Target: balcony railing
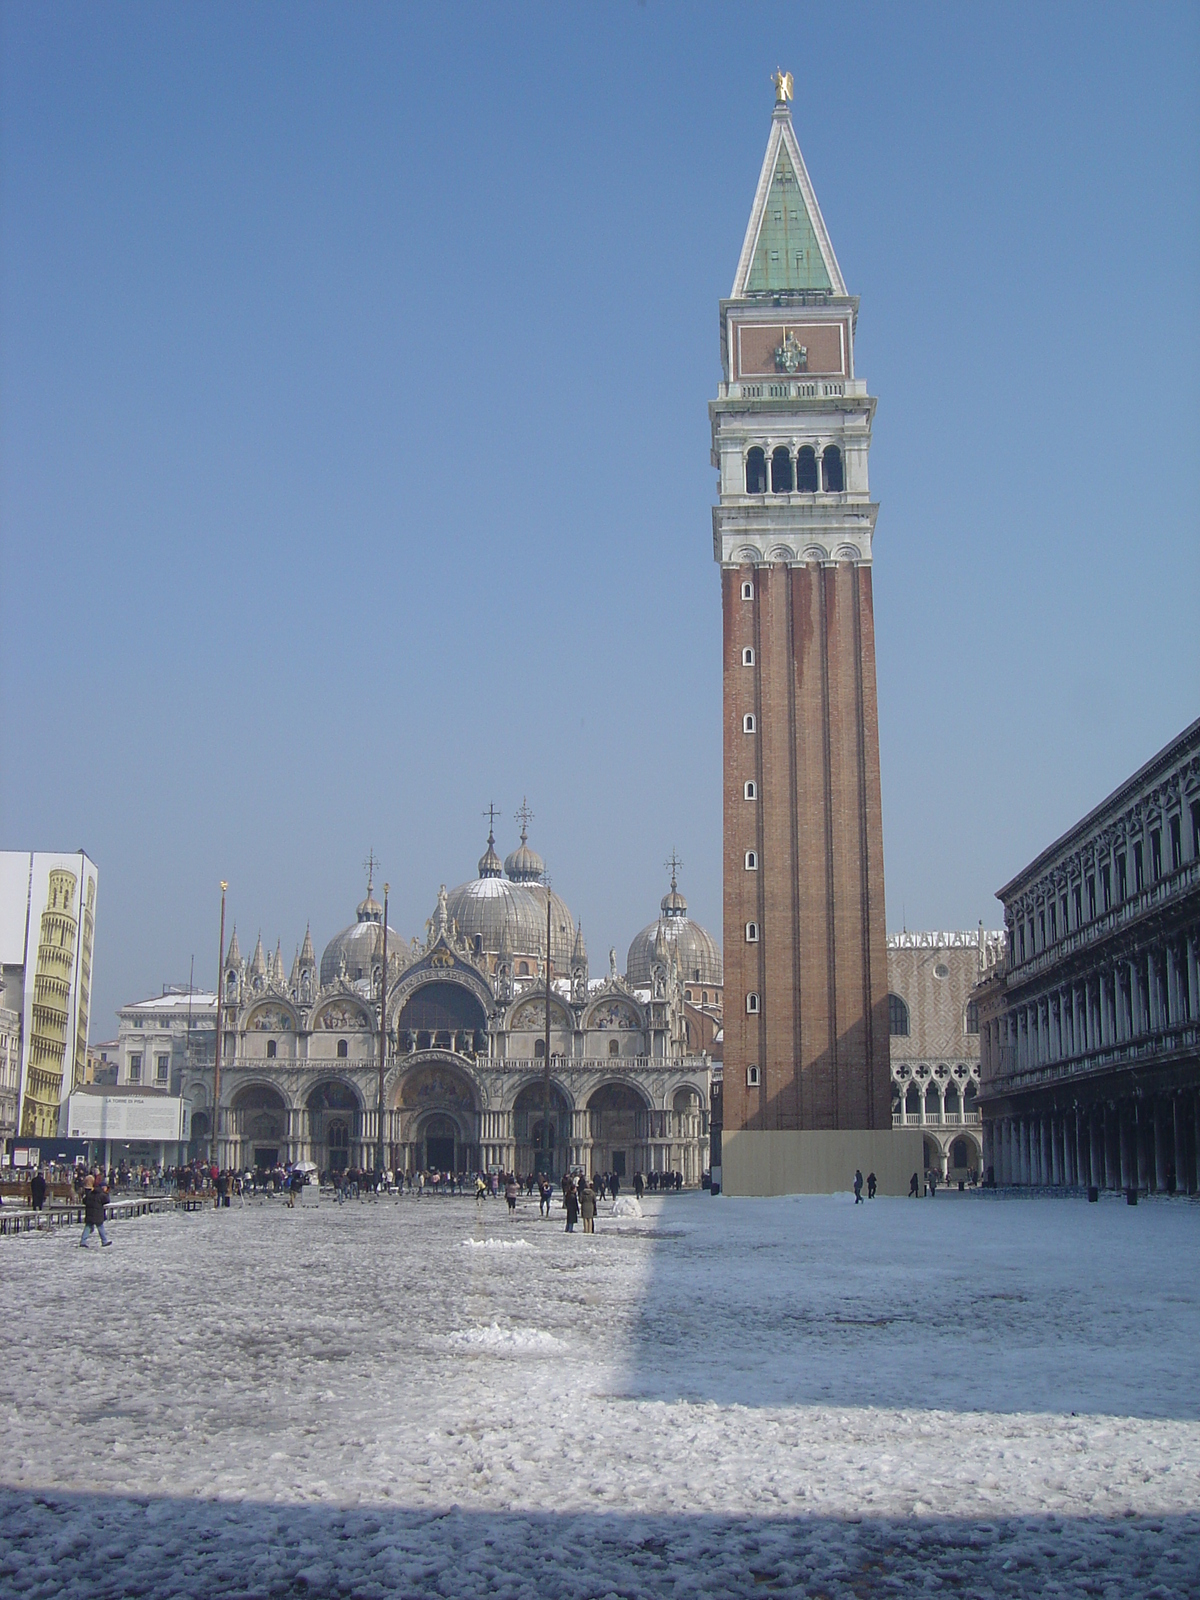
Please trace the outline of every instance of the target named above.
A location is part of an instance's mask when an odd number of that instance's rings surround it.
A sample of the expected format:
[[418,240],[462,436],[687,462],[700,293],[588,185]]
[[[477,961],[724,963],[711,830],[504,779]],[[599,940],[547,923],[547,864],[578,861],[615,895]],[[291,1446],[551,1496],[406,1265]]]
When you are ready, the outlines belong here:
[[1002,1047],[1001,1074],[983,1079],[983,1085],[990,1095],[1009,1093],[1044,1084],[1086,1076],[1124,1066],[1134,1066],[1183,1053],[1195,1053],[1200,1047],[1200,1024],[1192,1022],[1141,1036],[1135,1040],[1101,1047],[1095,1050],[1047,1063],[1041,1063],[1017,1070],[1014,1047]]
[[973,1110],[961,1112],[932,1113],[910,1112],[893,1112],[893,1127],[940,1126],[979,1126],[981,1122],[981,1112]]
[[1022,961],[1010,961],[1007,971],[1010,987],[1035,978],[1077,951],[1102,942],[1108,936],[1153,910],[1160,910],[1200,884],[1200,859],[1183,864],[1120,903]]

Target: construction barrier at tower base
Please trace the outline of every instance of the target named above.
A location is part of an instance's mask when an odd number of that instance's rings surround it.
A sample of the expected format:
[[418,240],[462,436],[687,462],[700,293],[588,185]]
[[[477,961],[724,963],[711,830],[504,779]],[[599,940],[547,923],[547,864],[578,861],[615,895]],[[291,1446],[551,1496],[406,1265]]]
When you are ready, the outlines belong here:
[[920,1129],[861,1130],[727,1131],[722,1134],[722,1193],[731,1196],[767,1196],[791,1194],[826,1194],[851,1191],[856,1169],[865,1176],[874,1171],[880,1195],[908,1195],[912,1173],[921,1174],[923,1190],[924,1156]]

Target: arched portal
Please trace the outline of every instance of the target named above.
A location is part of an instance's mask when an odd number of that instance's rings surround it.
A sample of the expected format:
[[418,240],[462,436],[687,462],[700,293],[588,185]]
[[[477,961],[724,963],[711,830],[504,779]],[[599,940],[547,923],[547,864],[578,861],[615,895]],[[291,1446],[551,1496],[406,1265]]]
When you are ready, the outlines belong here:
[[664,1157],[654,1160],[648,1142],[650,1132],[647,1100],[638,1089],[627,1083],[613,1082],[603,1086],[590,1097],[587,1108],[591,1167],[592,1172],[612,1172],[620,1178],[629,1178],[638,1171],[649,1171],[656,1165],[665,1171],[669,1163]]
[[267,1084],[244,1086],[234,1097],[230,1117],[234,1164],[240,1167],[252,1166],[257,1169],[269,1169],[290,1158],[288,1115],[282,1093]]
[[514,1103],[513,1123],[518,1172],[546,1172],[553,1177],[561,1177],[570,1163],[572,1122],[571,1109],[565,1096],[555,1083],[550,1083],[549,1120],[547,1126],[545,1085],[543,1079],[535,1079],[522,1087]]
[[418,1132],[418,1145],[421,1156],[420,1166],[429,1172],[456,1173],[466,1170],[466,1150],[461,1128],[456,1118],[442,1112],[434,1112],[421,1121]]
[[389,1160],[394,1170],[414,1172],[424,1170],[464,1172],[478,1170],[482,1159],[479,1143],[479,1110],[476,1090],[462,1066],[448,1055],[431,1059],[417,1058],[395,1087],[388,1123]]
[[339,1080],[330,1079],[319,1082],[306,1097],[307,1134],[312,1158],[322,1172],[340,1172],[357,1163],[353,1158],[362,1137],[360,1101],[351,1086]]

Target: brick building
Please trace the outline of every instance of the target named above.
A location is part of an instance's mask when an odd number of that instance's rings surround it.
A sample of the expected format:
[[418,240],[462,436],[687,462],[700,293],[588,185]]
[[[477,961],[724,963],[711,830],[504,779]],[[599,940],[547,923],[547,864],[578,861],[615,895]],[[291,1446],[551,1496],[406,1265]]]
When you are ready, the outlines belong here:
[[723,378],[710,412],[720,495],[714,514],[714,554],[721,567],[724,663],[724,1086],[723,1185],[729,1193],[841,1188],[847,1163],[874,1167],[885,1190],[902,1187],[921,1156],[920,1137],[892,1134],[882,840],[871,574],[876,505],[870,499],[867,462],[875,404],[853,364],[858,301],[848,293],[793,130],[789,109],[790,80],[781,73],[770,135],[732,292],[720,307]]

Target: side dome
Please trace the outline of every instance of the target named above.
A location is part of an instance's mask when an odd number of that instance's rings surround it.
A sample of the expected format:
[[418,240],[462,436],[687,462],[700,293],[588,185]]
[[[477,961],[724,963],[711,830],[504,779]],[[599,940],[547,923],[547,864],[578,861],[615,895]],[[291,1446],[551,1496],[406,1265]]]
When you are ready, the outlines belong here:
[[687,901],[679,890],[673,872],[670,889],[660,902],[660,917],[637,934],[629,947],[626,966],[626,980],[632,987],[643,988],[651,984],[655,946],[661,938],[668,950],[674,949],[677,953],[681,977],[685,982],[723,987],[723,960],[720,946],[707,930],[687,916]]
[[[374,899],[370,882],[367,893],[356,909],[356,922],[333,937],[326,946],[321,957],[319,978],[322,987],[337,981],[344,957],[347,978],[352,982],[370,981],[372,959],[378,959],[382,952],[383,907]],[[398,950],[405,941],[388,925],[389,966],[393,949]]]

